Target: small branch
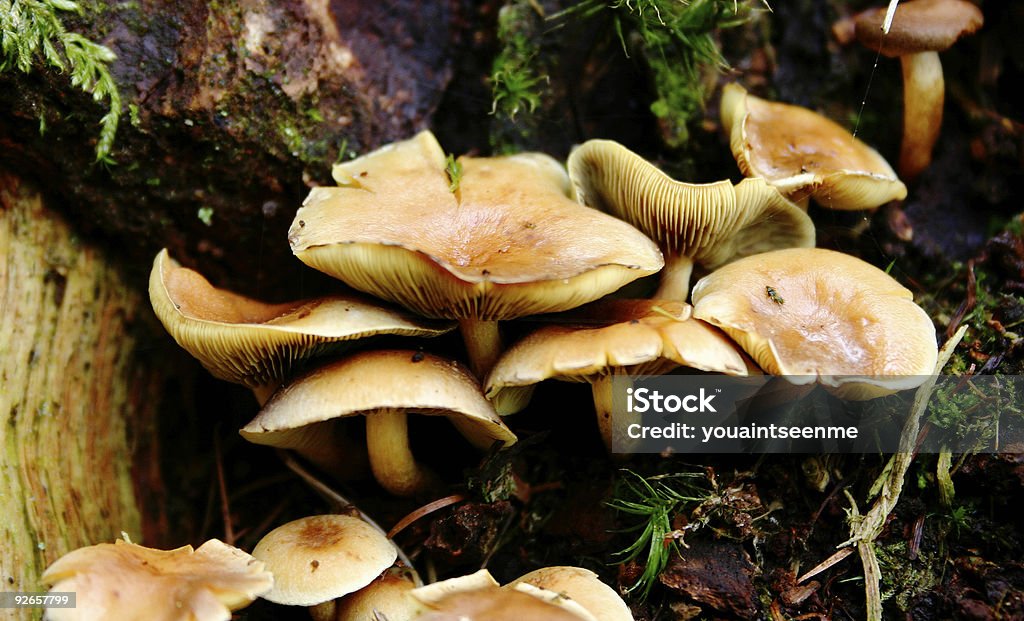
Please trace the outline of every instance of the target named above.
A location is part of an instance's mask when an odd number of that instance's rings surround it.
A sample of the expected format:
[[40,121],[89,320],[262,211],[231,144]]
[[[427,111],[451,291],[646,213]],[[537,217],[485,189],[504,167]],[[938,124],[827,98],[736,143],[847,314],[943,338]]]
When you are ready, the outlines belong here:
[[886,467],[888,475],[882,477],[880,493],[871,509],[862,518],[852,497],[848,495],[851,502],[851,537],[838,547],[855,545],[860,556],[864,569],[867,615],[868,621],[882,621],[882,605],[879,586],[880,574],[873,543],[880,534],[888,516],[896,504],[902,490],[904,479],[912,460],[920,426],[920,420],[926,409],[937,380],[938,375],[948,362],[954,350],[962,339],[968,327],[962,325],[940,350],[933,376],[917,389],[910,414],[902,430],[898,450],[892,457]]

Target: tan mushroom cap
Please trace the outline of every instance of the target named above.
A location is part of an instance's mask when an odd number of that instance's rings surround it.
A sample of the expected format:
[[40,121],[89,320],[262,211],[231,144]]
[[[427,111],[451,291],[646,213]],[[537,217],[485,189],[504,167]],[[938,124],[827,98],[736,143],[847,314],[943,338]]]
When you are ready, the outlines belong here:
[[592,614],[599,621],[633,621],[633,617],[629,608],[616,591],[598,578],[597,574],[585,568],[570,566],[554,566],[541,568],[523,575],[505,587],[526,583],[550,592],[554,592],[575,601]]
[[739,257],[784,247],[813,246],[815,242],[815,227],[806,213],[761,179],[747,178],[735,186],[728,180],[707,184],[692,184],[674,180],[651,163],[617,142],[608,140],[589,140],[571,151],[567,167],[578,197],[582,203],[624,219],[654,239],[665,255],[666,265],[662,288],[654,297],[685,301],[692,264],[696,263],[713,270]]
[[929,51],[944,51],[953,45],[960,37],[976,32],[983,24],[983,14],[976,5],[964,0],[911,0],[898,3],[888,34],[881,29],[888,9],[884,7],[867,10],[857,15],[855,21],[856,36],[863,45],[886,56],[893,57]]
[[[378,481],[393,493],[405,495],[418,492],[426,481],[408,482],[396,481],[404,474],[391,471],[395,468],[406,468],[418,471],[409,452],[406,424],[406,412],[445,416],[471,444],[481,449],[489,448],[496,440],[509,446],[516,441],[515,435],[506,427],[482,393],[477,380],[460,364],[431,354],[402,350],[361,352],[313,370],[281,388],[266,404],[257,417],[241,430],[242,436],[254,443],[295,449],[328,468],[343,456],[331,454],[330,434],[323,426],[341,418],[362,415],[366,417],[367,442],[371,464]],[[415,489],[402,489],[407,483]]]
[[261,562],[237,548],[212,538],[197,549],[187,546],[171,550],[158,550],[118,540],[113,544],[100,544],[77,549],[61,557],[44,572],[40,581],[51,585],[54,592],[76,592],[76,608],[49,608],[45,617],[57,621],[88,619],[116,619],[126,621],[226,621],[231,618],[231,611],[243,608],[272,587],[274,579]]
[[579,604],[556,593],[527,585],[510,588],[501,588],[485,569],[472,574],[443,581],[415,589],[410,594],[426,607],[426,611],[415,619],[423,621],[520,621],[526,619],[543,619],[547,621],[596,621],[595,617]]
[[619,369],[632,374],[656,374],[681,366],[707,371],[743,376],[756,369],[728,337],[718,329],[692,316],[692,308],[689,304],[665,300],[607,299],[557,317],[561,323],[538,328],[508,349],[489,376],[484,393],[490,395],[505,387],[532,384],[549,379],[568,381],[586,381],[590,378],[607,375]]
[[724,267],[700,280],[693,290],[694,315],[725,330],[768,373],[786,376],[795,383],[818,381],[837,390],[844,398],[870,398],[919,385],[933,370],[937,356],[935,329],[929,317],[912,299],[912,293],[881,270],[851,255],[824,249],[786,249],[747,258]]
[[569,309],[600,297],[637,278],[656,272],[664,264],[659,251],[649,239],[628,224],[576,204],[570,197],[569,183],[561,164],[546,155],[534,153],[488,158],[460,157],[461,178],[457,191],[451,191],[443,150],[429,131],[396,143],[334,169],[343,186],[314,188],[297,214],[288,235],[292,250],[302,261],[359,289],[395,302],[430,317],[495,320]]
[[591,383],[599,427],[607,448],[611,451],[613,438],[612,401],[613,376],[618,375],[651,375],[665,373],[681,366],[703,371],[742,376],[760,372],[723,332],[707,323],[691,317],[691,308],[688,304],[664,300],[640,300],[610,299],[597,302],[559,317],[560,323],[539,328],[510,347],[498,361],[485,383],[485,393],[493,400],[505,389],[531,385],[548,379]]
[[354,297],[330,297],[278,304],[268,304],[214,287],[198,272],[182,267],[163,250],[155,258],[149,285],[150,297],[155,312],[172,337],[216,377],[256,389],[280,382],[296,362],[322,352],[338,343],[383,334],[418,336],[435,336],[451,330],[455,326],[427,320]]
[[417,587],[406,571],[393,568],[386,571],[365,587],[338,599],[318,605],[310,610],[312,618],[316,621],[372,621],[376,618],[389,621],[409,621],[425,609],[411,595],[411,591]]
[[983,15],[979,8],[963,0],[914,0],[900,3],[896,8],[889,32],[882,33],[885,9],[869,10],[855,17],[855,33],[859,41],[867,47],[886,55],[899,57],[903,80],[903,131],[898,169],[903,178],[913,180],[930,165],[933,151],[942,124],[944,101],[944,78],[939,53],[952,45],[959,37],[973,33],[983,25]]
[[262,561],[274,576],[274,588],[261,596],[271,602],[288,605],[312,606],[359,590],[372,582],[394,563],[397,557],[397,550],[392,542],[372,526],[357,517],[339,514],[306,517],[287,523],[272,530],[259,541],[253,551],[253,556]]
[[740,170],[747,176],[762,177],[795,201],[810,196],[824,208],[849,210],[872,209],[893,200],[903,200],[908,191],[887,161],[875,150],[856,138],[839,124],[809,109],[794,105],[768,101],[751,95],[740,85],[731,82],[724,87],[721,103],[721,116],[723,127],[730,137],[730,145]]

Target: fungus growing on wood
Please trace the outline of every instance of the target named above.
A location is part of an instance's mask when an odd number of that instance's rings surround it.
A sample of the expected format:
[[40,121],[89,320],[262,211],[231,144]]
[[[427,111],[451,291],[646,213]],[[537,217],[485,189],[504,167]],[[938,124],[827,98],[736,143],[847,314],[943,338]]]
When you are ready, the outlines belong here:
[[497,441],[507,446],[515,443],[516,437],[503,423],[471,374],[456,362],[420,352],[399,350],[361,352],[318,368],[283,386],[269,400],[256,418],[241,430],[242,436],[254,443],[294,449],[327,470],[335,472],[344,467],[346,455],[338,453],[327,427],[346,417],[365,416],[366,442],[371,467],[378,482],[392,494],[411,495],[427,490],[433,479],[432,473],[415,460],[409,442],[407,417],[409,413],[446,417],[469,442],[479,449],[486,450]]
[[855,18],[855,34],[861,44],[888,57],[899,57],[901,64],[904,88],[903,133],[898,170],[903,179],[913,180],[930,165],[933,149],[942,124],[944,100],[944,79],[939,53],[946,50],[963,36],[972,34],[983,26],[984,16],[977,6],[964,0],[913,0],[898,3],[888,33],[882,30],[887,8],[881,7],[863,12]]
[[511,346],[499,360],[485,383],[485,393],[492,399],[506,389],[535,384],[548,379],[590,383],[601,436],[609,452],[613,447],[613,423],[612,419],[613,379],[616,375],[653,375],[666,373],[681,366],[703,371],[742,376],[760,372],[724,333],[701,320],[691,318],[691,308],[688,304],[663,300],[622,300],[602,300],[562,316],[557,324],[542,327]]
[[700,280],[693,289],[694,316],[717,326],[730,335],[767,373],[785,376],[795,383],[818,381],[843,398],[857,399],[870,398],[918,386],[932,372],[937,356],[936,330],[927,314],[914,302],[911,292],[877,267],[850,255],[826,249],[785,249],[735,261]]
[[695,263],[712,270],[739,257],[778,248],[815,245],[815,228],[806,213],[761,179],[748,178],[735,185],[728,181],[705,184],[691,184],[674,180],[651,163],[617,142],[606,140],[589,140],[573,150],[569,156],[568,170],[580,202],[623,219],[653,238],[664,254],[666,263],[655,298],[685,302],[688,296],[690,276]]
[[847,210],[872,209],[893,200],[902,200],[908,191],[886,160],[877,152],[834,121],[804,107],[765,100],[751,95],[737,83],[731,83],[724,86],[721,104],[721,118],[724,130],[729,134],[731,149],[741,171],[747,176],[763,178],[793,200],[803,204],[809,197],[825,208]]
[[197,549],[187,546],[171,550],[153,549],[118,539],[114,544],[104,543],[77,549],[56,560],[41,576],[41,582],[52,585],[52,592],[76,592],[75,608],[47,608],[46,617],[55,621],[94,620],[226,621],[231,618],[231,611],[245,607],[273,586],[273,578],[262,562],[239,549],[215,539],[207,541]]
[[300,518],[277,527],[265,535],[253,549],[253,557],[260,560],[274,576],[274,588],[260,596],[279,605],[314,606],[328,602],[367,587],[397,560],[397,550],[392,542],[374,527],[357,517],[343,514],[329,514]]
[[262,404],[297,363],[350,341],[383,334],[415,336],[435,336],[451,330],[454,326],[424,319],[353,296],[338,296],[276,304],[268,304],[214,287],[198,272],[181,266],[163,250],[155,258],[149,282],[150,299],[156,314],[172,337],[217,378],[244,385],[252,389]]
[[404,568],[393,568],[385,571],[367,586],[338,599],[315,606],[310,611],[314,621],[373,621],[377,619],[389,621],[409,621],[425,609],[411,595],[411,591],[417,586]]
[[425,610],[417,619],[425,621],[520,621],[524,619],[543,619],[547,621],[597,621],[594,615],[579,604],[554,592],[524,584],[517,585],[510,588],[501,588],[485,568],[473,574],[443,581],[415,589],[411,592],[412,596],[424,606]]
[[497,322],[538,313],[562,311],[595,300],[640,277],[654,273],[663,266],[663,257],[651,240],[625,222],[575,203],[563,166],[545,154],[531,153],[492,158],[462,157],[457,160],[458,184],[453,183],[444,152],[429,131],[335,167],[334,175],[340,186],[314,188],[297,213],[288,235],[293,252],[302,261],[359,289],[402,305],[428,317],[458,319],[474,372],[482,379],[502,350]]
[[538,569],[523,575],[504,587],[508,588],[525,583],[549,592],[557,593],[578,603],[599,621],[633,621],[633,617],[629,608],[616,591],[598,578],[597,574],[585,568],[570,566],[553,566]]

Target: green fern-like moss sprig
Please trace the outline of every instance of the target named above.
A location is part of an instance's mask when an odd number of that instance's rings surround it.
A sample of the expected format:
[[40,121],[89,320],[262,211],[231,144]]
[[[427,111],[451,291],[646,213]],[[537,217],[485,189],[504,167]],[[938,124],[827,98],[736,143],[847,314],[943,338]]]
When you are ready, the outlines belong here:
[[82,14],[82,6],[70,0],[0,0],[0,72],[14,70],[29,73],[40,63],[69,74],[72,86],[92,95],[96,102],[107,102],[108,111],[100,120],[100,134],[95,149],[97,161],[113,163],[110,154],[118,126],[122,105],[121,96],[109,71],[109,64],[117,58],[110,49],[92,41],[77,33],[67,31],[61,19],[61,13]]

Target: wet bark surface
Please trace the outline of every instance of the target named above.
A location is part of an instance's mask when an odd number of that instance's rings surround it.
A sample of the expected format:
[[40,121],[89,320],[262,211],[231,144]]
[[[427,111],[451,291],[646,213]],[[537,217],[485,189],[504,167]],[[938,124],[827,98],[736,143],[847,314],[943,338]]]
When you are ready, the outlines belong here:
[[457,19],[463,7],[446,0],[407,0],[386,3],[309,1],[163,2],[149,0],[135,3],[95,3],[71,24],[74,30],[110,48],[118,57],[110,68],[124,100],[124,110],[109,163],[96,163],[94,150],[102,107],[69,87],[67,76],[53,71],[0,73],[0,163],[39,182],[82,231],[121,253],[136,277],[145,274],[161,246],[189,265],[200,265],[211,277],[237,289],[277,298],[298,294],[298,263],[290,259],[285,232],[310,185],[329,181],[331,163],[405,136],[428,125],[452,75],[454,50],[461,36]]

